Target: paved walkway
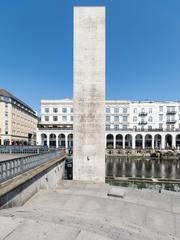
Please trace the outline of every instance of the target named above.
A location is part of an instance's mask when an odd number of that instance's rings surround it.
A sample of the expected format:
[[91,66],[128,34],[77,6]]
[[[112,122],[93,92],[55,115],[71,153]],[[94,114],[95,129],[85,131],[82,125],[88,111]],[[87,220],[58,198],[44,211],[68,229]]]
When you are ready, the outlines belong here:
[[104,184],[90,184],[79,182],[64,181],[55,190],[42,190],[37,194],[28,202],[23,207],[0,210],[0,239],[13,240],[37,240],[54,240],[58,239],[67,240],[176,240],[180,239],[180,193],[164,192],[160,193],[150,190],[139,190],[116,187],[114,188],[115,192],[125,193],[124,198],[106,196],[111,186]]

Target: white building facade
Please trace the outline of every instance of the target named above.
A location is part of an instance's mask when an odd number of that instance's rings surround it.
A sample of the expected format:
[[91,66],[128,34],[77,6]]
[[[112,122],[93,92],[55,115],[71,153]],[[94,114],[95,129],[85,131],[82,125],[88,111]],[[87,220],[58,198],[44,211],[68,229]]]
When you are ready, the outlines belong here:
[[[136,149],[140,148],[141,149],[179,149],[180,145],[180,102],[172,102],[168,101],[164,102],[132,101],[113,100],[107,100],[105,110],[106,131],[105,138],[105,148],[120,148],[124,149],[129,148]],[[37,145],[47,145],[50,147],[73,147],[73,101],[69,99],[65,99],[61,100],[41,100],[41,121],[39,124],[37,134]]]

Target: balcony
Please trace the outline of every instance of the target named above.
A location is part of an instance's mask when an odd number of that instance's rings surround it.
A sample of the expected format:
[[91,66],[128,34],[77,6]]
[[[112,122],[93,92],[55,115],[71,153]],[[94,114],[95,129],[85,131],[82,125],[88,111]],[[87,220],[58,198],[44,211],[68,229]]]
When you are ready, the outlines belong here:
[[140,111],[139,116],[147,116],[148,113],[146,112],[141,112]]
[[146,125],[147,123],[147,121],[141,121],[137,124],[142,125]]
[[167,110],[166,114],[169,115],[175,115],[177,112],[174,110]]
[[41,130],[73,130],[73,125],[71,124],[58,124],[56,125],[52,124],[54,125],[48,124],[40,124],[42,123],[38,124],[38,129]]
[[175,124],[176,122],[176,120],[170,119],[166,121],[166,124]]

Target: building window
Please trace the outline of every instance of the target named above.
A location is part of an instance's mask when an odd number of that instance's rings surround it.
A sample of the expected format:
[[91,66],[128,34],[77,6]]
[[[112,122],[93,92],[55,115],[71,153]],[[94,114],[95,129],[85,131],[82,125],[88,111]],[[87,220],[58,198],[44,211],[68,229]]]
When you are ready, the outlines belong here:
[[123,130],[127,130],[127,125],[123,125],[122,128]]
[[45,121],[49,121],[49,116],[45,116]]
[[62,112],[65,113],[67,112],[67,108],[62,108]]
[[49,108],[45,108],[45,113],[49,113]]
[[115,122],[119,122],[119,116],[114,116],[114,120]]
[[150,122],[154,121],[153,120],[152,116],[150,116],[148,120]]
[[159,116],[159,121],[163,121],[163,115],[161,113]]
[[163,112],[163,106],[159,106],[159,112]]
[[152,130],[152,126],[150,126],[152,125],[148,126],[148,130]]
[[114,108],[114,113],[119,113],[119,108]]
[[175,112],[175,106],[167,106],[167,112]]
[[5,112],[5,116],[8,117],[8,112]]
[[152,108],[149,108],[149,113],[152,113]]
[[135,115],[133,118],[133,122],[137,122],[137,117]]
[[70,116],[70,120],[73,121],[73,116]]
[[106,116],[106,122],[110,122],[110,116]]
[[106,130],[110,130],[110,125],[108,125],[110,124],[106,125]]
[[110,113],[110,108],[106,108],[106,113]]
[[116,130],[119,130],[119,125],[114,125],[114,129]]
[[145,109],[143,108],[141,108],[141,112],[144,113],[145,111]]
[[67,116],[62,116],[62,119],[65,123],[67,120]]
[[57,116],[53,116],[53,121],[58,121],[58,117]]
[[178,115],[179,117],[178,118],[180,122],[180,114]]
[[71,107],[70,112],[73,113],[73,108],[72,109]]
[[123,108],[123,113],[127,113],[127,108]]
[[134,108],[133,111],[133,113],[137,113],[137,108]]
[[122,118],[123,122],[127,122],[128,118],[127,116],[123,116]]
[[159,129],[163,129],[163,124],[161,122],[159,125]]
[[175,125],[173,125],[175,124],[171,125],[171,130],[174,130],[175,129]]
[[58,112],[58,108],[53,108],[53,112],[56,113]]

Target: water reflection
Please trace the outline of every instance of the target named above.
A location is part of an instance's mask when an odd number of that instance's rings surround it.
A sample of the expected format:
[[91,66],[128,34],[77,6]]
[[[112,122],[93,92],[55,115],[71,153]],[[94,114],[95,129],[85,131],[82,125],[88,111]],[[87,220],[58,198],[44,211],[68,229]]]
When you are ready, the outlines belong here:
[[180,179],[180,160],[164,159],[156,159],[134,158],[120,157],[122,158],[116,157],[107,157],[106,160],[106,176],[113,177],[130,177],[151,178],[161,178],[176,179]]

